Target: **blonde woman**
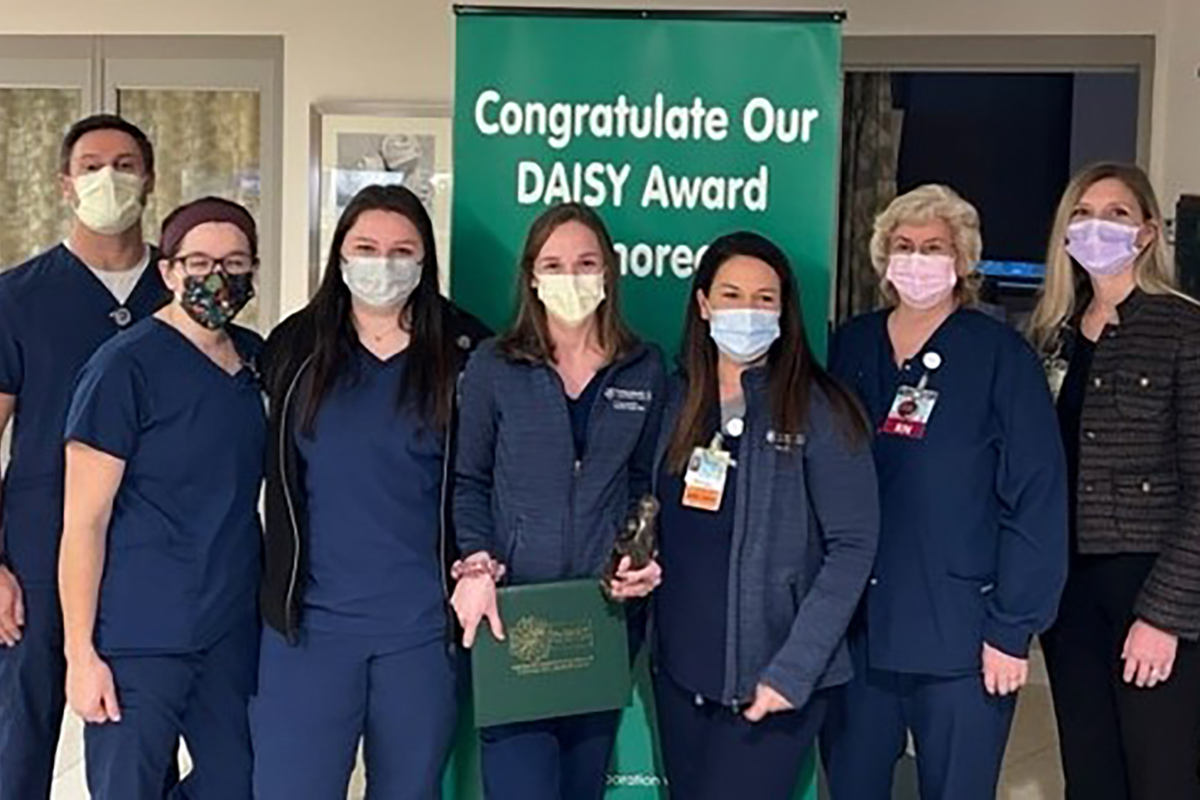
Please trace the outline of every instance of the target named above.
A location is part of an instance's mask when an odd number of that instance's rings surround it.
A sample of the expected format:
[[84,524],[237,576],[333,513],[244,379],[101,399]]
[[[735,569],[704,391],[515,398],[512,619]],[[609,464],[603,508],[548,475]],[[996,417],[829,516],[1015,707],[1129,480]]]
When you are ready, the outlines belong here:
[[972,308],[978,283],[974,270],[982,249],[978,213],[946,186],[929,185],[897,198],[877,220],[871,247],[887,308],[850,321],[836,336],[830,359],[833,373],[858,394],[877,432],[873,446],[879,484],[882,523],[875,569],[849,638],[856,674],[835,699],[821,739],[833,800],[885,800],[890,797],[893,770],[910,730],[916,742],[922,799],[956,800],[994,797],[1018,691],[1027,679],[1029,641],[1051,623],[1065,578],[1067,552],[1065,467],[1051,400],[1037,357],[1017,332]]
[[1178,800],[1200,798],[1200,592],[1200,307],[1175,291],[1162,246],[1161,213],[1148,179],[1138,167],[1104,163],[1085,170],[1070,183],[1060,204],[1049,250],[1044,291],[1030,323],[1032,338],[1043,352],[1056,401],[1069,472],[1071,536],[1070,574],[1057,622],[1044,641],[1058,720],[1068,800]]

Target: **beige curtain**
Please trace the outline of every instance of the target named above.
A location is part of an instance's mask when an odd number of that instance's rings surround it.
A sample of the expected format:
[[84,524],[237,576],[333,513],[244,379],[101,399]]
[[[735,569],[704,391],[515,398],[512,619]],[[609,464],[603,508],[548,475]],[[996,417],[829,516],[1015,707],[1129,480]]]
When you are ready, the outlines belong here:
[[842,141],[839,228],[838,266],[836,286],[836,322],[840,323],[853,316],[874,309],[880,303],[879,282],[871,262],[869,246],[875,216],[896,196],[896,181],[903,112],[892,108],[891,76],[887,73],[850,72],[845,75],[844,115]]
[[[155,146],[157,178],[155,192],[150,196],[144,221],[147,239],[157,241],[162,221],[175,207],[205,196],[218,196],[241,203],[258,219],[260,208],[260,105],[258,93],[249,91],[157,90],[121,89],[118,94],[119,113],[145,131]],[[258,323],[258,304],[256,300],[239,316],[238,323],[252,327]]]
[[61,140],[70,126],[80,116],[81,94],[77,89],[0,88],[0,270],[15,266],[62,240],[69,230],[71,213],[61,194],[59,155]]

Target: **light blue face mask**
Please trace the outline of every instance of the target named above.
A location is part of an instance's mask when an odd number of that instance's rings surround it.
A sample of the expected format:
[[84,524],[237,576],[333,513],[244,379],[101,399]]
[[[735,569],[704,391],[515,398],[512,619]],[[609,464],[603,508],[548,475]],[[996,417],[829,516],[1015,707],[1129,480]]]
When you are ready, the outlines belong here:
[[779,312],[760,309],[723,309],[712,311],[709,323],[710,334],[718,349],[734,362],[748,364],[764,357],[780,335]]

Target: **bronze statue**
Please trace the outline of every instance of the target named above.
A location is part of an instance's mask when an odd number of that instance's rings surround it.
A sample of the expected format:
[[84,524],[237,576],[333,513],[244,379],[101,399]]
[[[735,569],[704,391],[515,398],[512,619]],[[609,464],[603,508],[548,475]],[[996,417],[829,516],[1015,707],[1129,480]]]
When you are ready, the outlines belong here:
[[631,562],[630,569],[637,570],[645,568],[655,556],[657,545],[656,524],[660,506],[658,500],[652,495],[647,494],[641,498],[627,516],[617,535],[612,554],[606,567],[601,582],[605,593],[611,598],[611,587],[618,568],[624,557],[628,556]]

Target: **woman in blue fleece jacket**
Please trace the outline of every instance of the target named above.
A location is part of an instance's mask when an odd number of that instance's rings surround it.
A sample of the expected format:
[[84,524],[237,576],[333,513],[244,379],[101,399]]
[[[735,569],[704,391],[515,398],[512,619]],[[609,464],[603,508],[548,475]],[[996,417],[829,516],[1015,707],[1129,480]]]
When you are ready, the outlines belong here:
[[879,529],[877,491],[866,422],[854,399],[817,365],[805,338],[796,282],[786,256],[771,242],[752,232],[721,236],[702,256],[686,315],[681,375],[671,389],[654,472],[662,513],[660,561],[670,578],[655,595],[655,684],[662,749],[672,796],[692,800],[725,800],[739,796],[770,800],[791,799],[805,756],[825,715],[828,688],[847,682],[852,672],[844,635],[869,577]]
[[[464,559],[455,565],[457,585],[451,602],[464,629],[464,646],[472,646],[479,623],[486,618],[494,636],[504,637],[494,592],[497,579],[523,584],[598,576],[611,552],[620,523],[634,501],[650,491],[652,462],[661,411],[664,377],[660,354],[634,337],[622,322],[617,301],[618,261],[609,235],[596,212],[578,204],[563,204],[542,213],[529,232],[519,270],[519,309],[509,333],[477,349],[462,378],[454,508],[457,542]],[[584,800],[601,797],[620,712],[615,711],[486,728],[481,731],[483,781],[487,800]],[[618,572],[614,594],[629,600],[648,595],[661,580],[657,563],[633,572],[626,562]]]

